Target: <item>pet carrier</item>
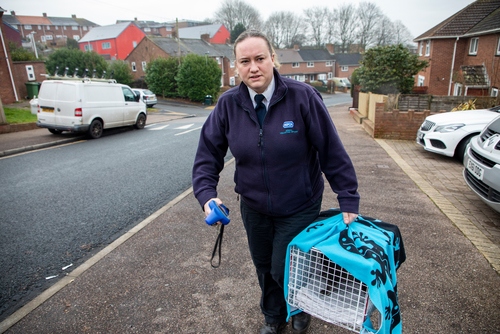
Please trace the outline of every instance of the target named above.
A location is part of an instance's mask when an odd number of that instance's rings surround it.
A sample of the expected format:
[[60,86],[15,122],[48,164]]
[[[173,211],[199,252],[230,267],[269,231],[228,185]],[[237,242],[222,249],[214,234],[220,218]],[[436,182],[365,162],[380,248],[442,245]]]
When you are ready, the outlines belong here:
[[[285,297],[287,301],[290,315],[303,311],[325,321],[359,333],[372,332],[394,334],[402,332],[401,320],[397,298],[396,270],[405,259],[404,247],[397,227],[372,218],[360,216],[355,222],[346,226],[343,222],[341,211],[332,209],[321,213],[319,218],[290,243],[287,253],[287,270],[285,274]],[[383,319],[378,316],[384,315]]]

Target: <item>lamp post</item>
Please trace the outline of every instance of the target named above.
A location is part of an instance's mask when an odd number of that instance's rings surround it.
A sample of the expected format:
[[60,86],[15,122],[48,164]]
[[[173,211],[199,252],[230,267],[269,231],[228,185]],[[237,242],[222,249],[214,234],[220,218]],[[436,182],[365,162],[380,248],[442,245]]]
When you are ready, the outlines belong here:
[[38,60],[38,54],[36,45],[34,35],[37,32],[33,31],[29,34],[31,39],[31,40],[36,57]]

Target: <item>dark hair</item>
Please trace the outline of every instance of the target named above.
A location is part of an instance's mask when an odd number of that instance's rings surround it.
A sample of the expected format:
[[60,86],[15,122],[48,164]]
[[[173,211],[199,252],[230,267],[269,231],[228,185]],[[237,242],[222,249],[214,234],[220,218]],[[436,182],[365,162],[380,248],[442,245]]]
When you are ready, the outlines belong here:
[[276,68],[279,68],[280,65],[278,59],[277,61],[277,56],[273,47],[270,41],[266,35],[260,31],[251,29],[252,30],[247,30],[241,33],[235,41],[233,47],[233,52],[236,57],[236,48],[238,44],[248,38],[250,38],[254,37],[263,39],[266,43],[268,47],[269,51],[271,55],[274,55],[274,63]]

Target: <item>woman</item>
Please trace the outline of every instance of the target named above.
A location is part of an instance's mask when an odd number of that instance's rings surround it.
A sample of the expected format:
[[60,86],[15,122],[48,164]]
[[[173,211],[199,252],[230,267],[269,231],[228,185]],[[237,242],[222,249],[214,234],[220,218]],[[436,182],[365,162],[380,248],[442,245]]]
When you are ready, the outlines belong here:
[[[241,197],[240,209],[248,240],[251,257],[255,265],[261,291],[261,308],[265,321],[259,333],[280,333],[286,326],[287,311],[284,297],[283,284],[286,250],[289,242],[315,219],[320,211],[324,186],[323,173],[336,194],[346,225],[356,219],[359,206],[356,175],[353,165],[342,144],[320,94],[309,85],[280,76],[275,67],[275,56],[273,48],[265,35],[257,31],[246,31],[240,35],[234,44],[236,67],[242,82],[222,95],[203,126],[193,169],[193,186],[195,196],[204,209],[205,215],[211,213],[208,204],[212,199],[222,205],[222,200],[217,197],[217,186],[220,173],[224,165],[224,158],[229,147],[235,159],[235,190]],[[306,333],[310,323],[310,316],[304,313],[292,316],[292,326],[294,333]]]

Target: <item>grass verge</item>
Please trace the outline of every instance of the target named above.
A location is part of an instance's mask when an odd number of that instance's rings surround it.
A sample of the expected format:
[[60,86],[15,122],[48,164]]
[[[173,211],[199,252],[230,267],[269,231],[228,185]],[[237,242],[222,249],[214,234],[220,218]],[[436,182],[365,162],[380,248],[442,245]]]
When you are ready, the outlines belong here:
[[35,115],[31,114],[31,110],[30,109],[22,108],[12,108],[4,107],[5,114],[8,125],[9,124],[31,123],[37,121],[37,115]]

